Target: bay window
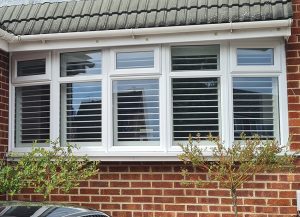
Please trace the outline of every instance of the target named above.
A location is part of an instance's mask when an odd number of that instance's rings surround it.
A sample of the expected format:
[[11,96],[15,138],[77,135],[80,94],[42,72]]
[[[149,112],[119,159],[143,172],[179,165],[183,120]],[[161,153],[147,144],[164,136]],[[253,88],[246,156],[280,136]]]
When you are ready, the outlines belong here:
[[207,139],[209,135],[221,137],[228,145],[238,139],[243,132],[248,137],[258,134],[264,139],[275,138],[284,143],[287,139],[286,95],[285,82],[285,64],[281,57],[284,47],[280,40],[272,41],[239,41],[205,44],[164,44],[157,46],[95,49],[91,50],[67,50],[28,54],[25,59],[20,52],[13,55],[13,78],[11,83],[14,97],[11,105],[13,114],[11,123],[14,130],[11,139],[14,148],[29,147],[34,140],[43,146],[48,139],[59,139],[61,145],[68,143],[77,144],[90,154],[100,156],[113,155],[117,156],[130,155],[135,156],[142,151],[143,155],[176,155],[180,149],[177,145],[187,142],[189,135],[200,135],[202,147],[211,146]]

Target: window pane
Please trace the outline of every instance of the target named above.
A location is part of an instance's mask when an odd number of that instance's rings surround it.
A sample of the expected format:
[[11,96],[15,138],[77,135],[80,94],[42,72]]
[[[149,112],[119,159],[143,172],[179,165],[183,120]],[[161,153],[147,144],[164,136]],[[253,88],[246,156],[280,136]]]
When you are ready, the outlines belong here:
[[15,139],[17,147],[22,146],[31,146],[36,139],[38,143],[45,143],[49,139],[50,119],[50,85],[40,85],[38,86],[16,87],[15,116]]
[[238,48],[237,51],[237,64],[242,66],[245,65],[274,65],[274,49],[270,48]]
[[124,80],[122,81],[113,81],[113,86],[114,119],[114,135],[115,145],[159,145],[159,80]]
[[45,59],[38,59],[36,60],[18,61],[17,64],[17,76],[26,76],[41,75],[46,73],[46,63]]
[[84,83],[76,83],[62,84],[61,87],[61,138],[63,142],[74,142],[79,144],[77,145],[84,145],[90,142],[101,142],[101,125],[102,121],[101,116],[101,107],[102,103],[101,98],[101,82],[86,82]]
[[217,70],[219,69],[220,47],[219,45],[209,45],[207,46],[190,46],[176,47],[172,47],[171,51],[172,59],[172,69],[173,71],[196,70]]
[[101,74],[102,72],[102,59],[101,52],[99,51],[85,51],[83,52],[65,53],[61,54],[61,75],[62,77],[69,76],[73,76],[92,75]]
[[278,93],[277,88],[278,86],[276,78],[264,77],[250,77],[252,78],[247,77],[243,78],[233,78],[233,98],[234,120],[234,135],[235,139],[239,139],[241,133],[244,132],[247,137],[257,134],[263,138],[272,138],[276,137],[279,131],[278,126],[278,122],[279,118],[278,113]]
[[154,68],[154,51],[142,51],[140,52],[121,52],[117,53],[117,60],[116,66],[117,64],[117,69],[125,69],[144,68]]
[[189,134],[195,135],[200,132],[200,138],[205,139],[210,133],[214,136],[219,136],[219,104],[220,100],[219,87],[219,78],[177,78],[172,80],[173,96],[173,137],[174,141],[187,141]]

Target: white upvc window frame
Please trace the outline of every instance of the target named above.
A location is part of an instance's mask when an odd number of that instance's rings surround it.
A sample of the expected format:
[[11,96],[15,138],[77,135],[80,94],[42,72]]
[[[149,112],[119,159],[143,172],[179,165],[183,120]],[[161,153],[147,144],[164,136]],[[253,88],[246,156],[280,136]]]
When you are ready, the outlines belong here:
[[[108,87],[107,91],[108,95],[107,99],[108,111],[108,120],[107,125],[108,131],[108,135],[107,148],[108,152],[120,154],[121,153],[127,153],[130,155],[134,155],[134,152],[139,153],[156,153],[165,152],[164,134],[165,122],[163,117],[166,117],[165,104],[164,96],[166,91],[164,87],[164,78],[163,73],[161,69],[161,54],[162,50],[161,46],[129,46],[131,47],[115,48],[110,49],[110,66],[108,69],[108,73],[107,77],[108,81]],[[116,138],[114,138],[114,130],[113,91],[113,81],[124,80],[145,80],[148,79],[154,79],[158,80],[159,86],[159,116],[160,138],[159,145],[142,145],[138,146],[134,145],[115,145],[114,142]],[[122,69],[116,69],[116,56],[118,52],[139,52],[142,51],[154,51],[154,68],[144,68]]]
[[[270,73],[275,72],[280,73],[281,71],[281,58],[280,60],[281,55],[280,53],[281,47],[279,42],[278,44],[278,40],[274,40],[270,39],[271,40],[253,40],[249,41],[241,40],[233,41],[231,42],[230,51],[231,58],[230,59],[230,72],[234,73],[247,72],[255,73],[260,72],[268,72]],[[272,65],[238,65],[237,62],[237,49],[240,48],[269,48],[273,49],[273,58],[274,64]]]
[[[172,81],[173,78],[208,78],[210,77],[219,79],[219,91],[220,95],[219,110],[219,135],[223,138],[227,138],[228,136],[227,128],[225,124],[228,120],[227,109],[226,107],[221,110],[221,106],[225,103],[228,97],[227,91],[227,78],[226,74],[228,70],[228,63],[229,59],[228,55],[228,50],[229,42],[221,42],[217,43],[213,41],[212,42],[198,43],[181,43],[171,44],[167,45],[166,49],[167,55],[167,59],[165,69],[167,73],[167,105],[168,113],[167,120],[168,140],[168,144],[167,151],[175,153],[179,153],[181,150],[180,146],[176,143],[174,143],[173,136],[173,118]],[[172,71],[172,63],[171,48],[178,46],[193,46],[210,45],[220,45],[219,62],[218,69],[214,70],[201,70],[197,71],[191,70],[180,70]],[[208,141],[201,141],[200,143],[201,147],[207,148],[208,152],[211,147],[213,147],[213,143]]]
[[[163,160],[166,158],[176,160],[176,156],[182,150],[177,144],[173,144],[172,119],[172,78],[199,77],[218,77],[220,84],[220,103],[221,107],[219,115],[220,134],[226,145],[230,146],[234,142],[233,135],[234,130],[233,125],[232,82],[232,77],[246,76],[255,77],[263,76],[274,77],[278,77],[279,111],[280,120],[279,124],[281,144],[286,144],[289,136],[288,127],[288,121],[286,71],[284,41],[283,38],[271,40],[262,40],[254,39],[250,40],[216,41],[199,42],[185,43],[173,43],[158,45],[133,46],[120,48],[112,47],[103,48],[99,47],[95,47],[87,49],[70,49],[54,50],[50,52],[41,52],[31,55],[40,58],[42,53],[47,53],[46,57],[47,69],[50,73],[48,77],[44,75],[40,79],[36,76],[30,80],[24,78],[25,76],[16,80],[12,79],[16,72],[14,67],[11,68],[10,98],[10,116],[9,121],[10,127],[9,134],[9,150],[14,151],[30,151],[30,148],[14,147],[14,120],[15,87],[24,86],[46,84],[50,84],[50,139],[57,139],[60,135],[59,122],[60,124],[60,111],[60,84],[76,82],[86,82],[101,81],[102,87],[102,143],[96,146],[82,146],[77,155],[87,155],[96,159],[103,158],[111,160]],[[113,139],[112,82],[115,80],[129,80],[132,79],[159,79],[160,144],[159,146],[114,146]],[[171,46],[213,45],[220,44],[220,65],[218,70],[196,71],[171,71]],[[65,77],[60,77],[60,53],[88,51],[101,50],[102,56],[102,73],[98,75],[85,75]],[[240,47],[258,48],[265,47],[267,42],[269,47],[274,49],[274,62],[277,67],[257,68],[248,70],[243,66],[236,67],[233,63],[236,58],[235,50]],[[154,50],[154,68],[140,68],[131,70],[125,69],[116,70],[116,52],[150,51],[148,50]],[[13,66],[17,60],[23,60],[23,53],[17,53],[12,55],[11,61]],[[202,144],[207,147],[212,147],[210,143]]]
[[[51,79],[51,74],[52,70],[51,65],[51,53],[52,52],[48,51],[47,52],[43,52],[35,53],[24,52],[12,55],[11,59],[12,61],[12,65],[11,63],[12,68],[11,73],[12,71],[11,79],[13,84],[14,83],[22,83],[33,82],[46,81],[50,81]],[[18,68],[17,66],[19,61],[25,61],[36,60],[38,59],[45,59],[45,74],[38,75],[22,76],[18,76],[17,73]]]
[[[104,108],[103,103],[103,97],[106,90],[105,82],[104,82],[107,71],[103,71],[105,67],[104,54],[106,51],[100,48],[94,48],[92,49],[79,49],[59,50],[53,52],[53,72],[52,81],[53,87],[56,91],[55,95],[53,98],[55,106],[53,106],[53,114],[60,114],[60,115],[53,115],[53,122],[58,124],[55,130],[51,135],[51,139],[55,139],[60,138],[61,133],[60,124],[61,120],[61,84],[75,83],[96,82],[101,82],[102,94],[101,99],[102,97],[102,117],[101,122],[102,127],[101,138],[101,142],[97,142],[91,145],[83,144],[80,148],[80,152],[85,153],[94,151],[98,152],[105,152],[106,150],[103,144],[103,139],[105,139],[106,129],[103,119],[106,116],[103,113]],[[81,52],[83,51],[97,51],[101,52],[102,63],[102,67],[101,72],[97,75],[89,75],[67,76],[61,76],[60,67],[61,62],[60,59],[61,54],[66,53]],[[71,144],[76,144],[81,145],[77,142]],[[60,144],[62,146],[66,144]]]
[[230,136],[229,143],[232,144],[234,143],[234,128],[233,105],[233,85],[232,87],[234,77],[268,77],[277,78],[277,82],[278,86],[276,91],[278,95],[278,124],[278,128],[279,132],[274,135],[280,138],[275,138],[283,145],[287,145],[289,140],[288,115],[288,105],[287,90],[286,67],[285,43],[283,39],[274,39],[268,40],[262,39],[264,40],[254,40],[250,42],[249,40],[245,41],[247,48],[266,48],[266,47],[274,49],[274,65],[262,66],[257,66],[249,67],[249,70],[247,70],[247,66],[238,66],[242,69],[236,70],[237,65],[232,65],[237,60],[236,49],[239,48],[245,48],[242,40],[230,42],[231,65],[229,73],[229,78],[228,82],[229,88],[229,95],[231,96],[229,99],[229,110],[230,120],[229,124]]

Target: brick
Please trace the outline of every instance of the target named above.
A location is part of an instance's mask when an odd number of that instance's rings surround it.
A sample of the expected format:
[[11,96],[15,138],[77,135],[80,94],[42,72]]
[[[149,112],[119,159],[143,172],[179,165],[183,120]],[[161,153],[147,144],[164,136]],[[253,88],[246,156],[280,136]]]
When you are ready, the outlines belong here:
[[174,203],[175,199],[174,197],[154,197],[154,202],[157,203]]
[[175,204],[177,205],[165,205],[165,210],[168,211],[173,211],[171,212],[178,211],[184,211],[185,209],[185,205],[179,205]]
[[91,196],[91,202],[109,202],[110,201],[110,197],[108,196]]
[[113,196],[112,198],[112,202],[127,202],[127,203],[132,201],[130,196]]
[[141,204],[122,204],[122,209],[125,210],[141,210],[142,206]]
[[291,205],[291,201],[288,199],[268,199],[268,200],[267,204],[271,206],[289,206]]
[[196,198],[194,197],[176,197],[175,199],[175,203],[179,203],[183,204],[181,203],[193,204],[197,202]]
[[265,205],[266,204],[266,200],[264,199],[245,199],[244,202],[245,205]]
[[88,196],[81,196],[77,195],[75,196],[71,196],[71,199],[69,200],[76,202],[90,202],[90,197]]
[[99,194],[99,189],[88,188],[84,189],[86,188],[82,189],[84,188],[80,189],[80,194]]
[[50,195],[50,200],[53,201],[61,202],[65,202],[70,200],[69,195]]

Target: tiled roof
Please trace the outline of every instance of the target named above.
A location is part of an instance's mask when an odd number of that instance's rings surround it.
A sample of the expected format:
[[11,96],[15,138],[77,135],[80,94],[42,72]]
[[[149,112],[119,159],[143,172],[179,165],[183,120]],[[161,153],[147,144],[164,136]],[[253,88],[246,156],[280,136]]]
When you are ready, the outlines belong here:
[[292,17],[292,6],[291,0],[82,0],[78,1],[74,1],[55,3],[49,3],[7,6],[0,8],[0,26],[3,26],[7,31],[17,35],[27,35],[72,32],[77,32],[140,28],[193,25],[221,23],[258,21],[288,19]]

